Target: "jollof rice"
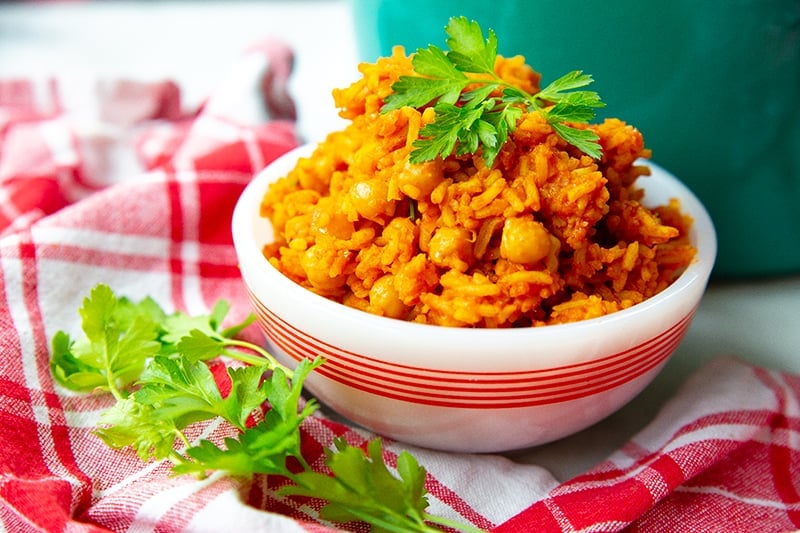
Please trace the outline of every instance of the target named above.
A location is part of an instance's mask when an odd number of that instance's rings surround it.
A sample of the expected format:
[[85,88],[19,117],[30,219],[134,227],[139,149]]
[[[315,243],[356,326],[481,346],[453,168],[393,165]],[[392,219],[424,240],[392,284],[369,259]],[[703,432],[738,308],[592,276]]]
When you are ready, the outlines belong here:
[[[359,67],[363,77],[347,88],[334,91],[335,103],[350,124],[326,138],[286,176],[273,184],[262,201],[262,215],[269,218],[275,230],[275,242],[266,246],[263,253],[276,268],[302,286],[345,305],[392,318],[449,326],[496,328],[534,326],[569,322],[596,317],[635,305],[669,286],[696,254],[687,237],[691,221],[676,202],[650,210],[640,203],[644,193],[634,183],[649,170],[636,161],[651,156],[638,130],[615,118],[589,127],[599,135],[604,157],[597,162],[560,139],[539,113],[525,113],[490,169],[478,153],[410,165],[409,155],[422,127],[433,120],[433,110],[404,108],[381,115],[382,102],[399,76],[413,74],[410,58],[398,46],[391,56]],[[533,93],[538,91],[540,76],[519,57],[497,59],[497,74]]]

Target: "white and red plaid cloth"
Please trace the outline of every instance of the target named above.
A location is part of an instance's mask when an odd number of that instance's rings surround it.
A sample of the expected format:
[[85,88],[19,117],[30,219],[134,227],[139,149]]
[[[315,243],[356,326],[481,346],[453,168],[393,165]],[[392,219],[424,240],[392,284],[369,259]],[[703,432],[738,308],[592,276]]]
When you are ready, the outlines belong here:
[[[246,484],[218,475],[205,480],[170,476],[168,462],[142,464],[133,452],[109,450],[91,432],[100,411],[110,403],[106,397],[74,395],[55,386],[49,370],[49,340],[59,328],[75,334],[79,331],[78,306],[91,287],[101,282],[134,299],[149,293],[166,308],[206,314],[218,298],[232,303],[231,322],[250,313],[228,230],[235,199],[256,171],[299,142],[295,131],[294,108],[286,92],[292,52],[278,42],[248,50],[249,65],[261,65],[257,84],[268,119],[247,121],[237,109],[255,87],[231,83],[190,114],[181,108],[180,89],[175,83],[106,82],[89,99],[97,106],[75,110],[62,97],[59,83],[0,80],[0,523],[6,531],[332,531],[336,526],[319,522],[318,507],[310,501],[277,496],[268,476]],[[392,464],[401,449],[409,449],[427,470],[430,511],[497,532],[560,531],[785,531],[800,528],[800,377],[754,367],[735,358],[719,358],[690,379],[647,427],[599,465],[573,479],[559,483],[545,468],[513,462],[504,456],[448,454],[387,443],[386,458]],[[372,435],[316,414],[303,425],[303,447],[310,464],[317,465],[335,436],[344,436],[352,443],[365,443]],[[198,427],[194,436],[219,440],[229,429],[212,422]]]

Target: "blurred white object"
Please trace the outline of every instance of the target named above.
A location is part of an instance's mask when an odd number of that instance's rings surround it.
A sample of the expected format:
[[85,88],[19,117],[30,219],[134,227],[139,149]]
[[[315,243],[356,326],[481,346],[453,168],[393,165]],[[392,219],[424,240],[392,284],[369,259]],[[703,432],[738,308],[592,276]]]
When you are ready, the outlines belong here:
[[229,68],[247,49],[265,38],[280,39],[295,51],[295,62],[289,88],[298,106],[299,133],[309,140],[319,139],[341,125],[331,94],[333,88],[349,85],[358,76],[356,52],[349,7],[346,2],[318,0],[231,2],[124,2],[0,3],[0,78],[57,78],[68,81],[63,90],[84,94],[86,85],[96,80],[123,77],[139,81],[173,80],[181,87],[184,104],[190,108],[201,104],[224,78],[238,75]]

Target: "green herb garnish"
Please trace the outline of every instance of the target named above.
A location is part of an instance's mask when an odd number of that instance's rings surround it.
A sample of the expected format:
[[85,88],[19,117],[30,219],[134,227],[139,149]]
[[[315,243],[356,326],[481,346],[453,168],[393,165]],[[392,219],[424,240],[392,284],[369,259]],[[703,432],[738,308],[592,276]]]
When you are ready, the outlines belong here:
[[[476,528],[427,513],[428,503],[424,486],[426,472],[408,452],[402,452],[397,461],[397,478],[382,460],[382,442],[376,438],[368,443],[366,452],[337,439],[325,462],[333,475],[314,472],[302,455],[300,426],[319,406],[313,399],[302,402],[303,385],[308,375],[325,361],[321,358],[302,360],[293,371],[278,362],[260,346],[233,337],[254,321],[253,314],[236,326],[221,328],[229,307],[225,301],[217,302],[210,315],[192,316],[179,312],[168,314],[149,296],[138,302],[115,295],[109,287],[100,283],[88,294],[79,310],[84,336],[75,340],[61,330],[52,337],[51,371],[56,380],[66,388],[84,393],[110,392],[117,401],[100,415],[95,434],[112,448],[132,448],[143,461],[169,459],[176,474],[192,474],[202,478],[212,472],[248,478],[258,474],[279,475],[292,482],[280,489],[281,494],[310,496],[327,500],[320,517],[334,522],[365,521],[376,531],[440,532],[444,528],[475,532]],[[204,439],[192,444],[183,431],[192,423],[219,418],[234,427],[236,436],[224,439],[222,445]],[[233,358],[246,364],[237,368],[226,368],[231,390],[224,397],[209,365],[219,357]],[[287,463],[292,458],[303,467],[299,473]]]
[[559,78],[536,94],[531,94],[501,79],[493,70],[497,54],[497,36],[490,28],[486,38],[477,22],[458,17],[450,19],[446,27],[448,52],[434,45],[416,51],[411,60],[417,76],[403,76],[391,86],[394,92],[386,97],[381,111],[386,112],[408,106],[419,109],[433,104],[435,119],[420,130],[420,138],[415,141],[409,161],[417,163],[457,154],[477,153],[479,147],[487,165],[491,166],[524,111],[540,112],[557,134],[567,142],[597,160],[603,154],[594,131],[574,127],[569,124],[587,123],[595,117],[594,109],[605,105],[595,91],[579,90],[593,82],[592,76],[575,70]]
[[440,531],[439,527],[430,527],[430,523],[462,531],[481,532],[477,528],[454,522],[448,519],[431,515],[425,511],[428,505],[424,485],[426,472],[411,454],[404,451],[398,456],[397,463],[398,478],[390,472],[383,460],[381,439],[369,441],[366,456],[361,449],[350,446],[340,437],[334,443],[336,449],[327,451],[327,465],[335,475],[331,476],[308,470],[294,477],[296,485],[282,487],[280,494],[316,497],[324,493],[327,503],[321,510],[321,517],[337,522],[346,522],[354,517],[371,524],[381,531],[406,532],[418,532],[422,533]]

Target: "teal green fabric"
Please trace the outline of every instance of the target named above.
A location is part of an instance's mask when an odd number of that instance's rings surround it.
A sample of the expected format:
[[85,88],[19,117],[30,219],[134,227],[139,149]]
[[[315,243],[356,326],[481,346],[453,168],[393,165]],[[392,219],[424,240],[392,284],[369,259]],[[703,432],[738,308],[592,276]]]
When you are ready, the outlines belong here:
[[542,75],[545,84],[570,70],[580,69],[595,76],[595,88],[608,105],[599,116],[617,116],[641,130],[656,162],[678,176],[700,197],[713,218],[720,242],[715,276],[761,276],[800,272],[800,3],[796,0],[673,0],[658,3],[638,0],[353,0],[352,6],[361,60],[370,62],[401,44],[408,53],[432,43],[445,47],[444,27],[451,16],[464,15],[497,32],[502,55],[524,54],[529,64]]

